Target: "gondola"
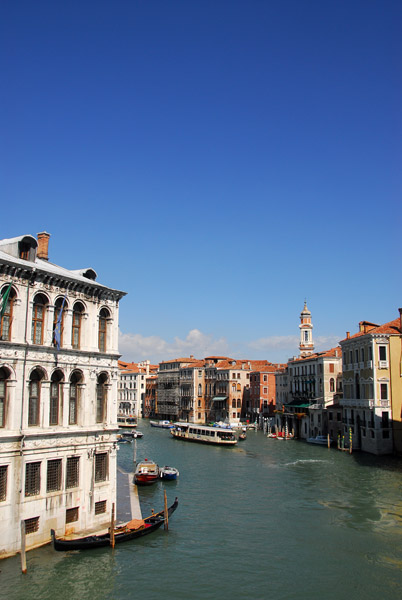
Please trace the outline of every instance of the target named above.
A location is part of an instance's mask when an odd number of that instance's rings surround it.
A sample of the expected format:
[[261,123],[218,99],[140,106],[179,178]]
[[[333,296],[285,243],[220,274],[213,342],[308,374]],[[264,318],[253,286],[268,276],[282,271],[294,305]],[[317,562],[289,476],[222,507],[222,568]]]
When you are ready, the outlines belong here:
[[[164,511],[153,514],[143,520],[133,520],[124,525],[114,528],[114,538],[115,544],[127,541],[147,535],[155,531],[161,527],[165,520]],[[81,538],[71,539],[57,538],[54,530],[52,528],[51,534],[54,549],[58,551],[79,550],[92,549],[102,547],[110,546],[110,532],[100,535],[93,535]],[[172,515],[177,508],[178,504],[177,497],[174,502],[168,509],[168,518]]]

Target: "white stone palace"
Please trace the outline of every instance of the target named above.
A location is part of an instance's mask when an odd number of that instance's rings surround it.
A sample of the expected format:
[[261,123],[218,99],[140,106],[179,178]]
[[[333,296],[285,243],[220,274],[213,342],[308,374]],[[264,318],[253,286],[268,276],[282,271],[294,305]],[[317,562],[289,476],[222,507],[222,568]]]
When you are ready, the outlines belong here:
[[25,531],[27,549],[34,548],[50,541],[50,528],[60,535],[99,529],[110,522],[112,505],[116,500],[116,458],[118,358],[118,304],[125,293],[99,284],[94,269],[68,270],[48,261],[49,234],[42,232],[36,240],[31,234],[0,241],[0,557],[13,555],[21,549],[21,531]]

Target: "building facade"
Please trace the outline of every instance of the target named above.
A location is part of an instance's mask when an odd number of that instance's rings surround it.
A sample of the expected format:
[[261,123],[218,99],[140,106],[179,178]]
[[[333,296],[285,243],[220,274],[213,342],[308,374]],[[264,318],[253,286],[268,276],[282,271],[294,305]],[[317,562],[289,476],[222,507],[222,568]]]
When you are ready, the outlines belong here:
[[49,233],[43,232],[36,238],[28,235],[0,241],[0,484],[0,553],[2,557],[14,554],[21,549],[21,530],[25,528],[27,549],[49,542],[52,527],[59,535],[96,529],[110,522],[111,509],[116,497],[116,432],[118,367],[118,304],[124,293],[99,284],[92,269],[68,270],[48,262]]
[[344,395],[342,400],[345,435],[351,435],[353,448],[379,455],[402,451],[401,428],[402,369],[401,353],[402,327],[401,308],[399,318],[383,325],[379,325],[365,321],[359,322],[359,332],[351,336],[348,332],[346,339],[340,341],[343,355],[343,379]]

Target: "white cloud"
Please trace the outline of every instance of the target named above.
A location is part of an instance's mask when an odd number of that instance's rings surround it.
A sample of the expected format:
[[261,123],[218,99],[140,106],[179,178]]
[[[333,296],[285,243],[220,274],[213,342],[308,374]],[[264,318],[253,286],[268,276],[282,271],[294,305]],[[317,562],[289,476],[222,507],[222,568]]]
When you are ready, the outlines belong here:
[[[265,351],[272,353],[272,351],[279,351],[282,356],[284,351],[286,351],[289,357],[299,355],[299,348],[300,338],[295,335],[289,335],[287,336],[273,336],[261,338],[249,342],[248,347],[258,352]],[[339,337],[331,335],[333,336],[320,336],[316,338],[313,338],[314,346],[314,350],[318,352],[330,349],[339,345]]]
[[192,354],[196,358],[203,358],[210,355],[227,355],[228,351],[228,346],[226,338],[214,339],[212,335],[208,335],[203,333],[197,329],[191,329],[185,339],[176,337],[170,342],[158,336],[152,336],[146,337],[139,334],[123,333],[119,330],[119,351],[122,355],[122,359],[137,362],[148,359],[153,363],[157,363],[171,358],[188,357]]

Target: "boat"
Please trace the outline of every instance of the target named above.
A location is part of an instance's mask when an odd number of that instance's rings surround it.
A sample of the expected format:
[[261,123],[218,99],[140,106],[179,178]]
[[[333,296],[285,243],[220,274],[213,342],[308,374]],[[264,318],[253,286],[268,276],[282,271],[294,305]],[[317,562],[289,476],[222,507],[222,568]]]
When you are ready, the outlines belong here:
[[177,479],[177,476],[179,476],[179,472],[176,468],[168,466],[164,466],[160,468],[160,476],[162,479],[169,480],[173,480]]
[[166,428],[170,429],[174,426],[170,421],[166,420],[152,421],[151,419],[150,423],[151,427]]
[[[326,435],[318,435],[314,437],[310,437],[306,439],[307,442],[312,444],[328,446],[328,436]],[[329,437],[329,443],[332,444],[333,440]]]
[[141,432],[137,430],[133,430],[135,431],[125,431],[121,434],[120,435],[125,438],[142,438],[144,434]]
[[244,427],[241,432],[240,432],[238,437],[239,441],[245,440],[247,437],[246,431]]
[[124,443],[131,443],[132,441],[132,439],[124,434],[125,435],[119,434],[117,436],[117,441],[119,444]]
[[132,416],[120,415],[117,418],[117,423],[119,428],[133,428],[137,427],[137,422],[136,418]]
[[225,428],[179,422],[174,424],[174,426],[170,431],[173,437],[180,440],[226,446],[233,446],[237,444],[237,438],[232,430]]
[[140,461],[137,465],[134,475],[134,483],[138,485],[149,485],[154,483],[158,480],[159,476],[159,466],[153,461],[146,459],[144,461]]
[[[165,515],[163,510],[158,513],[155,513],[144,519],[134,519],[125,524],[118,526],[114,528],[114,540],[115,544],[145,536],[159,529],[165,521]],[[55,529],[51,529],[51,535],[54,549],[58,551],[79,550],[92,549],[101,547],[110,546],[110,531],[100,535],[95,535],[79,538],[58,538],[55,533]],[[174,513],[178,505],[177,497],[174,502],[168,509],[168,518]]]

